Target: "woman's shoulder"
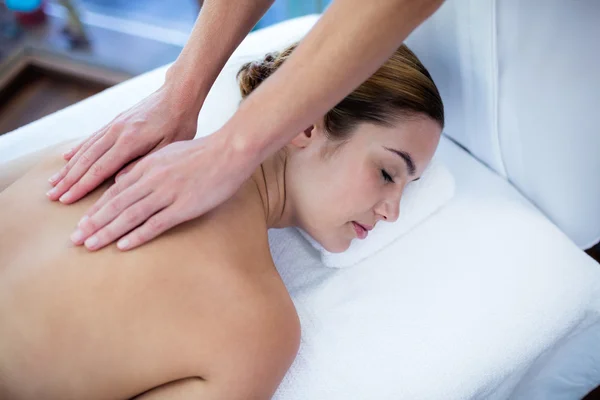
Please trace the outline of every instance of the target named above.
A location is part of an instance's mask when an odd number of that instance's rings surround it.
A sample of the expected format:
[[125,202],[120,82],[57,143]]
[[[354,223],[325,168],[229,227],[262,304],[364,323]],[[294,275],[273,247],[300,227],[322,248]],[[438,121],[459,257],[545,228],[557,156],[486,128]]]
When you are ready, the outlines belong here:
[[217,226],[221,226],[230,233],[257,234],[263,232],[266,236],[267,228],[265,211],[259,190],[253,179],[250,178],[244,182],[236,192],[227,200],[200,218],[206,222]]
[[177,236],[184,234],[194,238],[204,253],[219,254],[221,258],[232,264],[246,264],[267,263],[272,264],[269,248],[265,212],[260,194],[253,180],[249,179],[235,192],[233,196],[219,206],[203,215],[174,228],[165,235],[170,236]]

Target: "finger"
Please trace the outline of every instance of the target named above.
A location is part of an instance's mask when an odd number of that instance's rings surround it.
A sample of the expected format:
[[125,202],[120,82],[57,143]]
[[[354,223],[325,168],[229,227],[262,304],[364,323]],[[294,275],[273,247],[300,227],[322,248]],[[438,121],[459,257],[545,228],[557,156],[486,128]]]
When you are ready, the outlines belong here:
[[120,167],[128,161],[128,154],[119,154],[120,150],[113,146],[96,161],[73,185],[66,193],[59,198],[62,203],[69,204],[78,200],[97,187],[108,178],[114,174]]
[[155,216],[154,214],[163,209],[167,204],[166,200],[162,197],[154,193],[142,199],[129,207],[110,223],[105,227],[101,229],[85,241],[85,246],[90,250],[97,250],[111,243],[138,226],[148,219],[152,220]]
[[[113,142],[105,136],[104,136],[98,140],[79,156],[72,167],[68,171],[65,177],[57,183],[57,185],[46,194],[53,201],[58,199],[74,185],[95,163],[98,159],[112,147]],[[68,203],[65,198],[63,202]],[[75,159],[74,157],[69,163]]]
[[71,236],[71,240],[74,244],[79,245],[83,244],[85,240],[102,229],[114,220],[130,206],[143,199],[151,193],[151,189],[145,189],[138,185],[132,187],[113,198],[102,207],[99,211],[88,217],[87,215],[82,218],[78,225],[78,227]]
[[50,183],[55,186],[66,176],[68,172],[77,162],[80,156],[101,137],[103,136],[104,130],[100,130],[95,133],[71,150],[76,150],[69,158],[67,164],[58,172],[49,179]]
[[60,171],[51,177],[50,181],[53,186],[57,186],[65,177],[68,173],[78,161],[82,155],[86,153],[89,148],[99,140],[103,135],[99,134],[102,132],[97,132],[85,141],[81,143],[81,146],[78,150],[60,170]]
[[142,174],[140,169],[135,169],[132,171],[117,182],[110,186],[96,202],[83,216],[91,217],[100,210],[112,199],[116,197],[121,193],[128,189],[131,186],[137,183]]
[[162,233],[183,221],[175,217],[176,213],[168,211],[171,205],[167,205],[164,209],[150,217],[144,224],[122,238],[118,241],[117,246],[120,250],[130,250],[143,244],[153,239]]
[[69,161],[82,147],[82,146],[95,137],[96,137],[96,132],[89,137],[82,141],[80,143],[63,154],[63,158],[67,161]]
[[115,177],[115,182],[117,182],[134,168],[141,159],[140,159],[131,163],[126,167],[121,170]]

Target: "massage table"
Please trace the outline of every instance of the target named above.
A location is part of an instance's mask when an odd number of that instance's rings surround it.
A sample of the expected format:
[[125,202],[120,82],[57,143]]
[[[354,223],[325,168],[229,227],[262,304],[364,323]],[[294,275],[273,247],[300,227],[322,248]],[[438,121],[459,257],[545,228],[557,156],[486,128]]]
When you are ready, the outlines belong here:
[[[303,332],[299,352],[273,398],[278,400],[361,399],[517,399],[530,400],[579,399],[600,384],[600,265],[582,251],[600,240],[600,136],[594,123],[600,102],[600,58],[594,37],[600,37],[600,4],[589,0],[565,4],[553,0],[538,8],[514,0],[492,1],[449,0],[406,40],[435,78],[445,103],[447,122],[436,157],[450,170],[455,182],[455,194],[442,208],[381,251],[349,268],[329,268],[323,264],[319,253],[293,228],[269,231],[273,259],[298,311]],[[0,160],[6,161],[64,140],[87,136],[162,85],[168,65],[125,82],[49,116],[0,137]],[[240,65],[301,38],[320,17],[312,14],[251,33],[236,50],[215,83],[200,114],[198,137],[215,132],[235,110],[240,100],[235,75]]]

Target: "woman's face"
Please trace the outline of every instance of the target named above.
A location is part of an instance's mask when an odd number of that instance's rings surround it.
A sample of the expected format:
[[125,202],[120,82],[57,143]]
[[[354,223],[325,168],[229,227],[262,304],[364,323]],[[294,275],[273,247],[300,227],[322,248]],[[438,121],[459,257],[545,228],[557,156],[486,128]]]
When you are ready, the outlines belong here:
[[347,141],[340,146],[327,138],[322,125],[318,123],[296,137],[288,147],[289,153],[286,171],[286,195],[294,210],[297,225],[309,234],[330,252],[340,252],[346,250],[354,238],[364,239],[379,220],[391,222],[396,221],[399,215],[400,198],[407,184],[419,178],[432,158],[440,138],[441,129],[438,123],[427,117],[413,117],[388,127],[365,123],[358,126]]

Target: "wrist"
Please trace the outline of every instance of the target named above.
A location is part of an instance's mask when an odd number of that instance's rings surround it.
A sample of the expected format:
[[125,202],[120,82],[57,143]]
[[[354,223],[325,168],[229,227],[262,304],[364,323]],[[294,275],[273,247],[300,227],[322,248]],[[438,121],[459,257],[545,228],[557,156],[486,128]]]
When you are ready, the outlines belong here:
[[252,136],[246,129],[236,129],[229,122],[209,137],[211,137],[217,142],[216,144],[220,149],[224,159],[230,160],[240,166],[241,170],[246,171],[250,174],[257,168],[263,160],[261,151],[256,140],[252,140]]
[[199,109],[188,104],[182,103],[179,94],[171,87],[167,85],[163,85],[149,98],[161,115],[168,119],[168,125],[165,126],[166,131],[163,133],[173,141],[184,140],[190,140],[195,137],[197,129]]
[[180,67],[177,61],[167,69],[165,76],[165,81],[163,87],[180,107],[197,116],[208,94],[210,87],[202,79],[203,74]]

